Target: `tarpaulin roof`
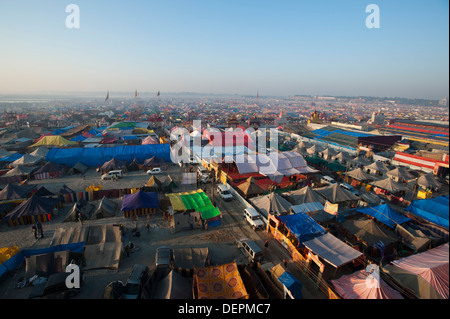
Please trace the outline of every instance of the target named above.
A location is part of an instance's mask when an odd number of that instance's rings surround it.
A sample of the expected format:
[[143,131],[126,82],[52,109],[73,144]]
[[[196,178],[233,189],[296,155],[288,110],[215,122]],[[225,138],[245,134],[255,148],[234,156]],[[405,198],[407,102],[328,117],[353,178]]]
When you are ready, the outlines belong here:
[[289,212],[292,204],[290,203],[280,195],[276,193],[271,193],[267,195],[260,196],[250,199],[251,203],[259,209],[267,219],[268,214],[280,215]]
[[64,166],[55,164],[50,162],[47,162],[47,163],[34,172],[34,174],[37,174],[47,172],[58,172],[63,170],[64,168]]
[[337,293],[344,299],[403,299],[400,293],[389,286],[383,279],[379,278],[379,282],[368,281],[370,273],[369,273],[364,270],[360,270],[352,274],[342,276],[338,279],[332,280],[331,281]]
[[403,178],[407,180],[408,179],[412,179],[413,177],[404,167],[400,166],[396,168],[387,172],[386,173],[387,176],[394,177]]
[[262,187],[258,185],[256,181],[253,177],[249,177],[247,180],[237,186],[246,196],[250,196],[254,195],[263,194],[265,191]]
[[201,189],[196,191],[180,193],[166,194],[170,201],[174,210],[183,211],[192,210],[197,211],[201,213],[202,219],[206,220],[209,219],[214,218],[220,215],[219,209],[212,204],[209,198]]
[[271,271],[281,284],[289,291],[290,295],[293,299],[302,299],[302,290],[303,286],[299,279],[298,279],[291,273],[287,271],[279,264],[271,268]]
[[304,246],[322,258],[335,267],[339,267],[352,261],[358,258],[364,254],[354,249],[331,234],[330,233],[326,233],[322,235],[312,239],[308,241],[303,242]]
[[32,167],[26,166],[18,165],[13,169],[10,170],[5,174],[0,177],[5,177],[22,176],[31,174],[31,173],[39,167],[35,166],[37,167]]
[[347,175],[359,181],[363,181],[374,180],[374,179],[373,175],[367,173],[360,167],[356,169],[348,172]]
[[375,217],[377,220],[390,227],[394,229],[397,224],[402,224],[411,220],[411,219],[397,212],[391,207],[387,204],[383,204],[378,206],[370,207],[359,208],[358,211],[365,214]]
[[328,186],[316,189],[314,190],[332,203],[337,203],[349,201],[354,201],[359,199],[357,196],[339,186],[337,182],[335,184]]
[[20,158],[11,163],[10,166],[14,166],[21,165],[30,166],[34,165],[39,162],[44,158],[40,156],[34,156],[29,154],[25,154]]
[[196,284],[198,299],[248,299],[248,294],[239,272],[238,268],[235,262],[227,264],[201,268],[194,268],[194,281]]
[[34,190],[36,189],[36,185],[26,185],[20,186],[12,184],[7,184],[5,188],[4,189],[0,191],[0,200],[5,200],[18,199],[27,198],[30,193]]
[[413,200],[409,206],[405,210],[413,214],[437,225],[449,228],[449,199],[444,196],[434,198],[419,200]]
[[435,178],[432,173],[431,173],[420,176],[419,179],[418,177],[417,184],[420,186],[426,189],[427,188],[438,188],[442,187],[442,184],[438,182]]
[[399,241],[393,232],[382,228],[376,224],[373,220],[369,219],[364,220],[348,220],[342,223],[342,227],[346,229],[360,239],[366,242],[371,246],[375,245],[380,241],[386,246],[390,244]]
[[285,224],[286,228],[290,230],[291,233],[295,235],[299,242],[304,242],[309,240],[315,237],[322,235],[326,233],[325,229],[309,216],[305,213],[299,213],[295,214],[277,217]]
[[25,216],[33,215],[36,216],[44,214],[49,214],[60,200],[60,199],[40,197],[40,196],[33,195],[32,197],[27,200],[23,202],[4,217],[5,221],[6,220],[16,219]]
[[144,160],[154,156],[158,156],[166,161],[171,161],[169,144],[157,144],[155,145],[132,145],[112,147],[82,148],[76,148],[64,149],[52,148],[46,155],[45,160],[58,164],[64,164],[70,167],[74,166],[78,161],[89,167],[97,167],[114,158],[124,161],[131,162],[136,158],[138,161],[143,162]]
[[124,195],[122,203],[122,207],[121,210],[124,211],[142,208],[159,208],[158,194],[155,192],[148,192],[138,191],[137,193]]
[[406,186],[401,185],[390,178],[389,177],[382,180],[371,182],[369,184],[385,190],[393,194],[403,191],[407,190]]
[[406,257],[392,262],[394,266],[398,267],[422,277],[443,297],[447,299],[449,298],[449,243],[445,244],[427,251]]
[[71,145],[75,145],[78,143],[65,139],[64,137],[58,136],[44,136],[41,140],[34,144],[30,146],[29,147],[29,148],[41,146],[60,146]]

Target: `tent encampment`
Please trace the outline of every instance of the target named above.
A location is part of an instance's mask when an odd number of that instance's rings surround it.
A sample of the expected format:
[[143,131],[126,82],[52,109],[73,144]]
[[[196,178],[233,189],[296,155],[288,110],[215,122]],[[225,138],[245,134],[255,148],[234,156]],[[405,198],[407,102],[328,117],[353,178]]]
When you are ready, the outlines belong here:
[[411,219],[402,214],[401,214],[396,211],[390,206],[387,204],[383,204],[377,206],[360,208],[359,207],[357,211],[364,214],[369,215],[375,218],[382,223],[390,227],[391,228],[395,229],[396,225],[405,223],[411,220]]
[[326,200],[315,191],[315,190],[308,186],[303,187],[303,188],[285,193],[284,196],[292,203],[297,205],[312,202],[320,202],[321,204],[325,204]]
[[449,227],[449,198],[446,196],[441,196],[433,198],[420,200],[413,200],[409,206],[404,210],[411,214],[424,219],[430,222],[448,229]]
[[38,197],[40,196],[33,195],[27,200],[23,202],[6,215],[3,219],[7,220],[10,226],[14,226],[31,224],[38,221],[42,222],[46,222],[51,220],[50,214],[56,206],[60,203],[60,199],[54,198]]
[[282,215],[290,213],[290,207],[293,205],[277,193],[269,193],[271,194],[255,197],[250,199],[250,201],[267,219],[269,214],[277,215]]

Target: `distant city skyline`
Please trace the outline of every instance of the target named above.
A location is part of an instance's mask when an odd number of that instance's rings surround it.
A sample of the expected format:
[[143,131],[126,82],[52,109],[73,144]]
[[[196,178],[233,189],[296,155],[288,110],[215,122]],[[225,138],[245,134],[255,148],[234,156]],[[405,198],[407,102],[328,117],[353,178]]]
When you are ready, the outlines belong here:
[[[112,92],[194,92],[202,94],[226,94],[272,96],[288,96],[299,95],[395,97],[439,100],[449,96],[449,4],[447,0],[418,1],[357,0],[312,2],[295,0],[273,1],[258,0],[228,1],[186,0],[136,1],[41,1],[19,0],[0,3],[0,94],[44,94],[48,92]],[[66,6],[72,3],[80,7],[80,29],[66,28]],[[365,9],[372,2],[380,7],[380,29],[368,29],[365,24],[368,14]]]

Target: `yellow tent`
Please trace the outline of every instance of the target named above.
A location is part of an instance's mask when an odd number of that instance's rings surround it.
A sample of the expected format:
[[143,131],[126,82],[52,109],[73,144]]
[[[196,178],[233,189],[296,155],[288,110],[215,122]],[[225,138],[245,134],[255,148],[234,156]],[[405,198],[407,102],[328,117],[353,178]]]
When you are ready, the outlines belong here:
[[41,146],[58,146],[73,145],[77,145],[77,142],[70,141],[60,136],[44,136],[43,138],[36,143],[28,147],[31,148]]

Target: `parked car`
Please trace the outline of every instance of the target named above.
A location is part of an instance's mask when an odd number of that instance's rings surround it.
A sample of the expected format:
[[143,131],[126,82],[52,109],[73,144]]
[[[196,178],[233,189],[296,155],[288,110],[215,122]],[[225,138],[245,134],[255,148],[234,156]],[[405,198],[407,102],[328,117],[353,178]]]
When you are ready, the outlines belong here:
[[165,246],[161,246],[156,249],[156,264],[155,262],[156,269],[166,268],[170,268],[172,266],[173,260],[173,250],[170,248]]
[[231,201],[233,198],[233,196],[228,188],[224,185],[220,185],[217,187],[217,191],[220,197],[226,201]]
[[153,168],[149,170],[146,172],[148,175],[152,175],[161,174],[161,172],[162,172],[160,167],[156,167],[158,168]]
[[103,180],[109,180],[114,178],[114,177],[118,178],[122,178],[123,176],[122,170],[113,170],[107,173],[102,175],[101,178]]
[[263,230],[265,227],[264,222],[261,220],[260,215],[254,208],[247,208],[245,209],[244,210],[244,217],[246,220],[254,230]]
[[335,184],[336,182],[332,177],[328,176],[323,176],[320,181],[323,184]]
[[341,183],[340,186],[341,187],[349,191],[355,195],[358,196],[360,196],[360,193],[352,186],[346,183]]
[[143,287],[148,279],[149,269],[146,265],[142,264],[136,264],[133,269],[125,284],[124,291],[120,298],[125,299],[140,299]]
[[247,257],[252,261],[258,262],[262,262],[264,258],[264,254],[262,249],[258,246],[256,242],[248,239],[242,239],[238,240],[238,248],[242,250]]

